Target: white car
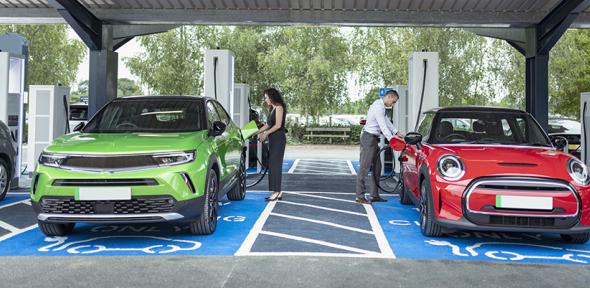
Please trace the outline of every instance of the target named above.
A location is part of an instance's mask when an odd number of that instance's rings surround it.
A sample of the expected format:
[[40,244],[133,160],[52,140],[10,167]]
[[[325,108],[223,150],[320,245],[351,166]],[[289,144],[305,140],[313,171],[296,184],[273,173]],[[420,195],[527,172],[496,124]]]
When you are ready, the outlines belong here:
[[79,124],[83,122],[87,122],[88,120],[88,106],[86,103],[82,102],[77,102],[79,103],[74,103],[70,105],[69,118],[69,122],[70,132],[74,132],[74,128]]

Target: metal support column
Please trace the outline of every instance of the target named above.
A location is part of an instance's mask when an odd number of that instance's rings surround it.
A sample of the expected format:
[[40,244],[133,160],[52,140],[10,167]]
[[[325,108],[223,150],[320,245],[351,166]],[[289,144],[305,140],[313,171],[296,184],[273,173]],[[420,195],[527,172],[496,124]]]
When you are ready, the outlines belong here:
[[549,54],[538,54],[534,56],[526,58],[526,89],[525,87],[526,93],[525,103],[526,111],[530,112],[537,120],[543,128],[547,131],[548,125],[548,117],[549,113],[548,108],[548,70]]
[[136,36],[164,32],[179,26],[177,25],[127,25],[123,24],[111,25],[99,19],[83,5],[77,0],[49,0],[49,2],[75,31],[90,50],[89,88],[88,111],[88,115],[92,116],[103,106],[111,100],[117,97],[118,67],[118,55],[115,51]]
[[522,54],[526,59],[526,85],[525,89],[526,93],[526,110],[532,114],[546,131],[548,127],[548,99],[548,70],[549,52],[575,20],[579,14],[590,7],[590,0],[563,0],[555,6],[542,21],[532,27],[524,28],[473,28],[465,29],[479,35],[505,40]]

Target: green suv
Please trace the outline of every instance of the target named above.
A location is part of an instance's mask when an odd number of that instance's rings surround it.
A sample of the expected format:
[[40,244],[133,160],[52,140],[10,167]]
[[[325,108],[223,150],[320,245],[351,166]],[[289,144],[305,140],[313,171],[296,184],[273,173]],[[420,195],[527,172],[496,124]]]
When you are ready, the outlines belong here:
[[216,230],[219,209],[218,200],[226,194],[230,200],[242,200],[245,196],[245,157],[244,140],[240,130],[219,103],[209,98],[181,96],[145,96],[120,98],[113,100],[100,110],[87,124],[77,127],[77,132],[60,137],[47,147],[41,155],[32,180],[31,191],[32,205],[36,213],[40,229],[48,236],[64,235],[70,233],[77,222],[94,223],[144,223],[180,221],[189,223],[191,234],[211,234]]

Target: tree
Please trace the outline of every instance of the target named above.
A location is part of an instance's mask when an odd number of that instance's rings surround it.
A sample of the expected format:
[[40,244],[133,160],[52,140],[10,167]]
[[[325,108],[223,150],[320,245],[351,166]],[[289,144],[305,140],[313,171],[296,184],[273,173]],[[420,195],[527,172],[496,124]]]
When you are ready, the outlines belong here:
[[142,95],[143,93],[141,89],[138,84],[134,81],[130,79],[126,78],[119,78],[118,80],[117,89],[118,89],[117,93],[117,97],[130,96],[135,96]]
[[261,69],[274,85],[282,91],[289,104],[297,109],[305,115],[311,115],[317,118],[323,113],[335,111],[346,94],[346,76],[351,67],[349,60],[350,53],[348,44],[336,28],[328,27],[293,27],[278,28],[271,31],[271,46],[265,55],[258,54],[261,65]]
[[458,105],[487,105],[494,102],[497,95],[495,88],[500,80],[495,75],[488,72],[498,69],[498,64],[495,60],[497,54],[501,52],[491,41],[460,29],[443,28],[361,28],[356,30],[353,45],[355,54],[362,59],[361,64],[356,67],[364,82],[380,87],[398,84],[407,86],[408,76],[408,58],[413,51],[434,51],[439,53],[440,66],[439,93],[439,102],[441,106]]
[[80,63],[82,62],[87,50],[82,42],[78,40],[71,40],[67,39],[67,25],[0,25],[0,33],[9,32],[17,33],[25,37],[29,41],[28,85],[53,85],[60,84],[69,86],[75,81]]
[[146,50],[141,55],[124,59],[131,72],[139,78],[140,82],[148,86],[150,93],[166,95],[201,95],[202,87],[203,59],[203,48],[214,32],[214,28],[205,26],[189,27],[184,26],[165,33],[139,37],[139,43]]

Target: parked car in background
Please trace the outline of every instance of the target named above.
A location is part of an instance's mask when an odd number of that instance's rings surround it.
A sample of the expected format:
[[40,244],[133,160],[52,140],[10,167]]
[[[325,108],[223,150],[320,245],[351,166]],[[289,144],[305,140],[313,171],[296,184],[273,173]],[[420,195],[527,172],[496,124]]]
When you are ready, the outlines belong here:
[[0,200],[4,199],[10,187],[11,180],[14,178],[15,161],[16,157],[16,152],[15,143],[9,129],[7,125],[0,120]]
[[568,142],[568,149],[569,153],[579,158],[581,153],[581,123],[577,120],[565,118],[550,118],[549,123],[548,134],[551,139],[556,136],[560,136],[566,138]]
[[216,100],[200,97],[176,96],[119,97],[107,104],[79,131],[58,138],[42,152],[34,174],[30,191],[33,209],[36,213],[40,230],[48,236],[64,235],[73,231],[75,223],[131,223],[182,222],[187,223],[192,234],[211,234],[216,230],[219,212],[219,199],[226,195],[231,200],[242,200],[245,196],[245,161],[244,140],[239,129],[222,106]]
[[404,188],[400,194],[400,201],[404,204],[414,203],[420,210],[420,229],[425,236],[442,236],[447,230],[463,230],[550,233],[559,233],[564,241],[575,243],[586,243],[590,238],[590,179],[586,165],[575,157],[559,150],[566,142],[558,138],[552,143],[544,131],[530,114],[519,110],[485,107],[447,107],[430,110],[424,113],[417,132],[406,134],[407,146],[403,153],[403,178]]
[[69,118],[69,122],[70,132],[73,132],[74,128],[78,125],[83,122],[87,122],[88,120],[88,106],[86,103],[82,102],[78,102],[76,103],[70,104]]

